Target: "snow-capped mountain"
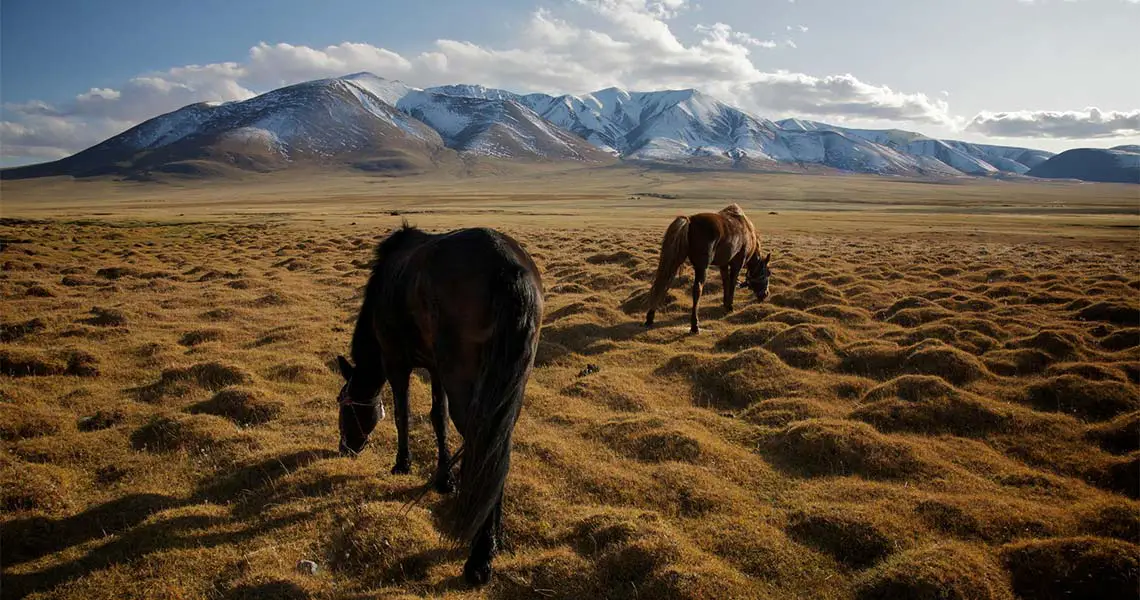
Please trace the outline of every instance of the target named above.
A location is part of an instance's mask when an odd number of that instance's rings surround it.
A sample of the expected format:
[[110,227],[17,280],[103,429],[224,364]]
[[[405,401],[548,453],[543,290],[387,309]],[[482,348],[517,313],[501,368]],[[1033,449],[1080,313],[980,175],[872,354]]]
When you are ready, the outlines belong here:
[[[916,133],[846,129],[811,121],[787,120],[776,123],[744,112],[693,89],[650,92],[631,92],[614,87],[579,96],[535,94],[524,95],[476,85],[450,85],[427,90],[435,94],[492,99],[508,98],[523,103],[547,120],[626,160],[673,162],[695,158],[718,159],[727,163],[817,165],[841,170],[885,174],[944,176],[963,175],[989,175],[1001,172],[1023,173],[1051,154],[1024,149],[983,146],[937,140]],[[1016,161],[1028,152],[1031,165]],[[1043,155],[1039,160],[1031,160],[1036,153]]]
[[378,98],[368,84],[377,82],[355,77],[317,80],[280,88],[244,101],[224,103],[198,103],[154,118],[75,155],[55,162],[23,168],[15,175],[32,176],[57,173],[77,175],[130,174],[154,170],[187,173],[196,172],[210,163],[255,170],[272,170],[300,162],[337,162],[380,158],[424,166],[446,148],[438,132]]
[[1023,148],[976,144],[952,140],[942,140],[931,138],[919,133],[897,130],[874,130],[845,128],[817,122],[798,119],[785,119],[778,123],[783,129],[791,131],[833,131],[864,139],[910,155],[933,158],[962,173],[970,175],[989,175],[1001,172],[1023,174],[1054,155],[1048,152]]
[[596,160],[609,157],[606,153],[579,137],[560,128],[546,120],[507,94],[490,94],[486,97],[460,96],[414,90],[401,97],[396,104],[399,109],[431,127],[440,134],[448,147],[463,152],[500,158],[515,158],[526,157],[571,160]]
[[[80,153],[56,162],[0,171],[6,179],[54,174],[89,175],[159,171],[194,172],[208,163],[265,171],[313,161],[410,173],[466,157],[604,162],[615,160],[775,169],[815,169],[927,177],[1031,175],[1048,172],[1054,154],[1038,150],[935,139],[916,132],[845,128],[809,120],[787,119],[776,122],[748,113],[696,90],[635,92],[612,87],[581,95],[522,94],[468,83],[421,89],[364,72],[318,80],[280,88],[245,101],[220,104],[198,103],[152,119]],[[1128,169],[1135,153],[1121,148],[1111,158]]]

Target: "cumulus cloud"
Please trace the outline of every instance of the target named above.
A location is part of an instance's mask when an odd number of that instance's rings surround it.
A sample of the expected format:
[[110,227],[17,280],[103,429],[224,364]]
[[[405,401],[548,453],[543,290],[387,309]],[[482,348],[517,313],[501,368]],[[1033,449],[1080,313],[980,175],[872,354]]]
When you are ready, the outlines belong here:
[[117,121],[110,119],[68,119],[45,115],[29,115],[19,122],[6,121],[0,122],[0,138],[2,142],[4,156],[25,157],[47,159],[57,159],[71,154],[74,147],[89,147],[129,127],[133,123]]
[[789,113],[819,116],[831,116],[952,125],[956,122],[950,114],[949,105],[945,100],[931,98],[924,94],[898,92],[886,86],[878,86],[865,83],[850,74],[818,77],[798,73],[778,72],[763,74],[759,80],[751,84],[738,99],[746,108],[767,109]]
[[146,119],[194,102],[242,100],[277,87],[311,79],[367,71],[420,86],[454,83],[478,83],[522,92],[581,93],[614,85],[632,89],[696,88],[763,115],[797,114],[836,119],[870,118],[907,123],[958,124],[945,100],[859,80],[853,75],[815,75],[761,69],[755,57],[778,45],[794,47],[794,42],[761,39],[724,23],[698,26],[695,41],[684,42],[673,32],[673,18],[692,7],[688,0],[576,0],[576,5],[590,13],[589,26],[542,9],[533,12],[511,42],[491,47],[460,40],[440,39],[419,53],[404,54],[369,44],[348,42],[319,48],[283,43],[258,43],[240,61],[176,67],[164,71],[142,74],[114,88],[92,88],[59,105],[31,102],[4,105],[3,155],[54,157],[78,151]]
[[[1019,3],[1029,5],[1040,4],[1044,4],[1048,2],[1048,0],[1017,0]],[[1122,0],[1126,3],[1131,4],[1140,4],[1140,0]],[[1083,0],[1063,0],[1064,3],[1073,3],[1080,2]]]
[[1083,111],[1047,111],[983,112],[974,117],[965,128],[969,131],[995,137],[1057,138],[1062,139],[1087,139],[1140,136],[1140,110],[1122,112],[1114,111],[1102,111],[1096,108],[1089,108]]

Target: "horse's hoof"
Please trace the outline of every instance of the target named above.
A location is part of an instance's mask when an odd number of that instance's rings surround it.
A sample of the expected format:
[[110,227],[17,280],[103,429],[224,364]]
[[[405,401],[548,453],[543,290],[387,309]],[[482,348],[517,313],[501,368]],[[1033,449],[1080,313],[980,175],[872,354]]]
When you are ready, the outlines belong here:
[[490,582],[492,575],[492,567],[490,561],[487,561],[476,564],[470,559],[465,563],[464,570],[464,577],[467,583],[472,586],[480,587]]
[[410,466],[410,462],[399,461],[391,470],[391,474],[396,475],[404,475],[409,474],[411,470]]
[[695,335],[700,333],[700,328],[696,326],[692,326],[690,330],[691,334]]
[[454,491],[455,488],[453,478],[449,475],[444,476],[437,476],[433,482],[433,488],[437,493],[445,495],[450,494]]

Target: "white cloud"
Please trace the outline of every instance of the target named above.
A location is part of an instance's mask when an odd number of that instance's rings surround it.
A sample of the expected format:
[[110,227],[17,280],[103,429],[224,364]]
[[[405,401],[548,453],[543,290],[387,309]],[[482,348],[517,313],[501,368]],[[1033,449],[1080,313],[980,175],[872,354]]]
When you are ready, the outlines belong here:
[[[1047,4],[1049,0],[1017,0],[1019,4],[1034,5]],[[1122,0],[1126,3],[1131,4],[1140,4],[1140,0]],[[1075,3],[1083,0],[1061,0],[1065,3]]]
[[776,111],[785,114],[911,122],[952,126],[958,121],[951,115],[947,101],[931,98],[924,94],[899,92],[885,86],[877,86],[862,82],[850,74],[818,77],[798,73],[778,72],[763,74],[761,79],[748,85],[736,99],[745,109]]
[[996,137],[1083,139],[1107,138],[1140,136],[1140,110],[1122,112],[1114,111],[1102,111],[1096,108],[1089,108],[1083,111],[1022,111],[997,113],[983,112],[974,117],[966,127],[968,131]]
[[72,154],[72,149],[62,142],[70,142],[80,147],[91,146],[129,127],[132,123],[126,123],[109,119],[96,119],[92,120],[60,118],[48,115],[29,115],[20,122],[0,121],[0,135],[4,156],[56,159]]
[[744,32],[735,31],[728,25],[719,22],[711,26],[701,25],[696,26],[695,31],[705,34],[708,41],[719,43],[738,43],[746,45],[767,48],[772,48],[776,47],[777,43],[771,40],[762,40]]
[[[369,44],[348,42],[319,48],[283,43],[258,43],[242,61],[175,67],[166,71],[142,74],[113,89],[93,88],[58,106],[36,101],[5,105],[2,129],[3,156],[57,156],[77,151],[144,120],[194,102],[241,100],[285,84],[364,71],[422,86],[456,83],[477,83],[525,92],[580,93],[615,85],[632,89],[697,88],[764,116],[801,115],[840,120],[861,118],[956,127],[964,121],[953,116],[945,99],[861,81],[853,75],[815,75],[761,69],[752,53],[782,45],[795,48],[793,40],[760,39],[722,22],[696,27],[697,41],[683,43],[673,32],[671,20],[679,13],[695,9],[687,0],[574,0],[591,14],[590,26],[562,18],[542,8],[535,11],[510,43],[491,47],[460,40],[440,39],[420,53],[403,54]],[[805,26],[789,26],[790,31],[806,32]]]

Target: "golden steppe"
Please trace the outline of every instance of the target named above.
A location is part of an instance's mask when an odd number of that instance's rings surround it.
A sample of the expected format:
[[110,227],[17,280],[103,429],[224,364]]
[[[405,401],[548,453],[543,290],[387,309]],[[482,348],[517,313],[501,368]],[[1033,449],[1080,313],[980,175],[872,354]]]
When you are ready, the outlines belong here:
[[[1,591],[5,598],[688,598],[1136,598],[1140,564],[1140,187],[1064,182],[979,181],[925,182],[869,177],[538,167],[489,169],[461,177],[384,178],[319,172],[258,175],[225,181],[5,181],[2,186],[0,379]],[[396,431],[386,419],[361,457],[337,455],[335,355],[345,354],[374,244],[404,218],[430,231],[490,225],[519,238],[542,268],[547,307],[538,356],[516,432],[505,514],[505,545],[492,586],[472,591],[459,577],[466,550],[441,535],[441,496],[425,490],[435,462],[427,383],[413,377],[412,475],[392,476]],[[720,309],[720,276],[712,273],[702,305],[702,333],[687,334],[689,266],[685,267],[654,330],[640,326],[662,233],[673,215],[720,209],[732,201],[742,205],[773,254],[772,298],[757,304],[742,288],[732,315]]]

